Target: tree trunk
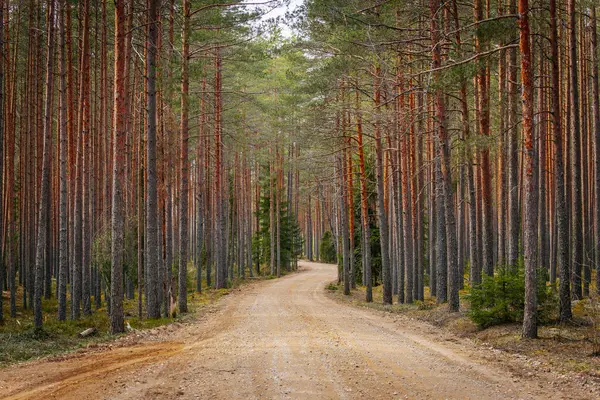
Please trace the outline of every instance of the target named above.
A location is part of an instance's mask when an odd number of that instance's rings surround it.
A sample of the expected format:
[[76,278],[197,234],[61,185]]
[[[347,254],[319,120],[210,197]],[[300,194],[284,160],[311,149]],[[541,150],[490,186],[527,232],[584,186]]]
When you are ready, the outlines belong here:
[[563,139],[561,123],[562,110],[560,100],[560,78],[558,44],[558,19],[556,5],[556,0],[550,0],[551,44],[551,61],[552,65],[551,82],[553,88],[552,93],[552,108],[554,147],[554,185],[556,224],[557,266],[560,281],[559,296],[560,320],[564,322],[572,318],[570,284],[569,252],[569,220],[565,195],[565,191],[563,156]]
[[43,323],[42,314],[42,301],[44,277],[44,259],[46,246],[49,246],[48,225],[50,222],[50,162],[52,147],[52,126],[51,113],[54,76],[53,72],[54,56],[54,17],[55,1],[51,0],[48,9],[47,25],[48,29],[47,38],[47,57],[45,87],[45,98],[43,130],[44,134],[43,151],[41,186],[41,191],[39,204],[37,245],[36,250],[35,268],[34,321],[34,325],[36,329],[41,328]]
[[[493,276],[494,269],[493,258],[493,242],[492,221],[491,174],[489,156],[489,149],[486,145],[481,152],[481,169],[482,177],[481,181],[482,185],[481,189],[482,197],[482,264],[483,272],[489,276]],[[490,136],[489,101],[487,70],[485,64],[482,64],[477,73],[479,124],[480,134],[486,137]],[[475,0],[475,18],[477,22],[483,20],[483,9],[481,0]],[[478,38],[476,41],[476,52],[485,51],[487,48],[481,48]]]
[[[518,180],[518,133],[517,126],[518,122],[517,118],[518,98],[517,63],[517,50],[513,48],[508,50],[509,55],[508,82],[509,99],[508,122],[509,129],[508,144],[508,203],[509,211],[508,215],[509,219],[508,226],[508,244],[507,265],[512,268],[516,268],[519,250],[519,242],[520,216],[519,203]],[[516,0],[511,0],[510,5],[510,14],[516,14]]]
[[583,295],[582,290],[583,243],[583,227],[581,181],[581,139],[580,116],[579,90],[577,48],[577,28],[575,4],[575,0],[568,0],[569,25],[570,29],[569,33],[570,67],[570,76],[571,86],[570,90],[571,98],[571,125],[572,129],[571,142],[571,222],[572,280],[572,297],[575,299],[581,299]]
[[530,48],[529,7],[528,0],[519,0],[519,22],[521,65],[522,99],[523,128],[524,148],[525,152],[524,156],[525,180],[524,184],[525,200],[524,258],[525,270],[525,299],[522,337],[527,338],[537,338],[537,253],[538,249],[537,226],[538,197],[537,176],[537,152],[533,129],[533,80],[531,52]]
[[357,136],[358,148],[361,194],[361,215],[363,231],[363,238],[362,243],[363,249],[363,265],[365,280],[363,283],[366,287],[366,302],[373,302],[372,291],[372,276],[371,263],[370,240],[370,231],[368,211],[367,176],[366,178],[362,123],[362,115],[360,109],[360,92],[356,89],[356,112]]
[[594,198],[594,207],[595,211],[594,220],[594,247],[596,278],[596,289],[598,294],[600,294],[600,102],[599,97],[600,93],[599,88],[598,59],[597,50],[598,52],[597,30],[596,7],[592,6],[591,31],[592,46],[591,50],[592,56],[592,81],[593,87],[592,91],[593,105],[594,129],[594,171],[595,175]]
[[148,318],[160,318],[159,286],[158,277],[159,264],[158,241],[157,208],[157,160],[156,143],[157,137],[156,112],[157,108],[156,101],[156,64],[158,33],[159,9],[159,0],[148,0],[148,26],[146,48],[146,110],[147,114],[146,171],[146,255],[146,268],[148,272],[147,291],[148,303],[147,314]]
[[59,202],[59,272],[57,292],[58,302],[58,319],[63,322],[66,318],[67,296],[68,252],[68,224],[67,201],[67,111],[68,104],[67,99],[66,53],[65,38],[66,34],[65,29],[65,10],[68,5],[68,0],[61,0],[60,15],[58,18],[60,33],[60,58],[59,62],[60,70],[60,84],[59,99],[60,109],[59,113],[60,121],[60,169],[59,173],[60,177]]
[[[451,165],[450,154],[450,142],[448,136],[446,124],[445,105],[444,95],[440,87],[436,87],[435,94],[435,125],[439,149],[439,157],[441,161],[441,170],[444,202],[443,203],[445,218],[447,254],[448,286],[448,294],[449,310],[454,312],[459,310],[459,299],[458,295],[459,287],[457,261],[456,224],[455,220],[452,187]],[[437,12],[441,4],[439,0],[430,0],[430,15],[431,31],[432,53],[432,64],[433,68],[439,68],[441,65],[441,58],[440,47],[438,46],[439,34],[437,24],[438,13]]]
[[182,57],[181,96],[181,122],[180,181],[179,206],[179,218],[180,222],[179,231],[179,279],[178,308],[181,313],[187,313],[187,271],[188,249],[188,133],[188,112],[189,78],[188,72],[189,56],[190,14],[190,4],[189,0],[183,0]]
[[379,108],[381,104],[381,71],[378,66],[375,71],[375,106],[376,112],[375,119],[375,139],[376,161],[376,179],[378,210],[378,215],[380,231],[381,261],[382,269],[383,291],[383,304],[392,304],[392,279],[389,261],[388,246],[389,239],[388,220],[384,197],[383,155],[383,151],[381,133],[381,112]]
[[114,76],[114,112],[113,121],[114,125],[113,164],[112,211],[111,227],[112,231],[111,246],[111,291],[110,308],[111,330],[113,334],[124,332],[123,295],[123,266],[124,244],[124,207],[123,190],[125,183],[126,129],[126,111],[125,52],[126,35],[125,24],[126,15],[125,6],[125,0],[115,0],[115,22],[114,55],[115,59]]

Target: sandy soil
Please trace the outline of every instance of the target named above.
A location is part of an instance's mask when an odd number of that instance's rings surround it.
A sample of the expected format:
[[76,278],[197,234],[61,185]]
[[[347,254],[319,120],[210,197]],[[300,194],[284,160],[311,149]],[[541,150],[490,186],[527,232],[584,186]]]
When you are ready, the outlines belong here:
[[402,317],[344,305],[326,296],[324,286],[336,277],[335,266],[313,263],[300,263],[304,271],[283,278],[252,285],[224,298],[211,313],[180,327],[163,327],[141,337],[133,343],[128,341],[59,358],[31,362],[0,370],[0,395],[12,399],[209,399],[248,399],[271,398],[330,399],[378,398],[428,399],[592,399],[599,394],[588,386],[564,383],[557,384],[553,371],[530,373],[526,364],[449,335],[427,324]]

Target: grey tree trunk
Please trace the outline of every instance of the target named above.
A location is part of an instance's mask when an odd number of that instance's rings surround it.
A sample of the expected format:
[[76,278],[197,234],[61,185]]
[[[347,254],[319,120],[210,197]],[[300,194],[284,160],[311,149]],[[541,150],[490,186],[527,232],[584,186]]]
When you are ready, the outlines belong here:
[[158,271],[159,267],[158,238],[157,209],[157,164],[156,141],[157,136],[156,113],[157,109],[156,100],[156,60],[158,33],[159,7],[159,0],[148,0],[148,25],[146,49],[146,99],[147,105],[146,110],[147,114],[146,171],[146,236],[146,266],[148,279],[146,283],[147,307],[147,318],[160,318],[160,312]]
[[526,338],[537,338],[537,275],[538,261],[537,257],[538,247],[537,226],[538,198],[537,149],[535,143],[533,123],[533,94],[532,63],[530,46],[529,21],[529,7],[528,0],[519,0],[520,30],[521,73],[522,91],[522,104],[523,124],[525,181],[524,183],[525,199],[524,257],[525,269],[525,299],[522,336]]
[[[383,150],[381,134],[381,121],[382,115],[376,115],[375,130],[376,164],[376,185],[378,208],[378,215],[380,231],[381,263],[382,269],[383,291],[383,304],[392,304],[392,277],[390,265],[389,248],[389,234],[388,221],[384,197],[383,154]],[[378,111],[381,101],[381,72],[378,66],[375,73],[375,106]]]
[[111,333],[116,334],[124,331],[123,297],[123,264],[124,242],[124,210],[123,189],[125,178],[126,128],[125,71],[125,46],[126,38],[125,21],[126,17],[125,0],[115,0],[115,53],[114,90],[114,133],[113,166],[112,210],[111,227],[112,231],[111,244],[111,274],[110,307]]
[[164,292],[165,292],[165,300],[164,317],[170,317],[170,306],[173,290],[172,284],[173,264],[173,218],[172,214],[173,210],[172,199],[172,193],[171,180],[167,177],[165,208],[165,262],[166,276]]
[[343,273],[344,295],[350,295],[350,271],[349,264],[350,260],[349,253],[350,252],[349,245],[348,213],[347,205],[346,178],[344,176],[347,170],[346,165],[346,157],[345,150],[342,150],[341,155],[338,155],[339,173],[339,182],[340,186],[339,195],[339,199],[341,219],[341,231],[343,254]]
[[[450,142],[448,135],[446,124],[445,104],[444,95],[441,88],[437,87],[435,91],[435,98],[436,136],[439,148],[439,157],[441,160],[441,183],[444,199],[443,203],[444,211],[446,234],[447,256],[448,286],[448,299],[450,311],[458,311],[459,307],[459,300],[458,293],[459,289],[457,257],[456,224],[454,212],[450,152]],[[441,66],[441,55],[439,46],[437,46],[439,34],[437,20],[438,16],[437,11],[440,5],[440,0],[430,0],[430,13],[432,52],[432,63],[434,68]]]
[[43,323],[42,312],[42,302],[44,278],[44,259],[46,246],[49,246],[48,228],[50,213],[50,160],[52,148],[52,125],[51,114],[53,86],[54,40],[54,17],[55,1],[51,0],[49,5],[48,14],[47,54],[44,117],[43,128],[44,135],[41,185],[38,219],[39,217],[35,266],[34,307],[34,325],[37,329],[41,328]]
[[179,232],[179,259],[178,284],[179,288],[178,295],[178,308],[181,313],[187,313],[187,271],[188,249],[188,155],[188,113],[189,79],[188,73],[189,55],[190,13],[190,4],[189,0],[183,0],[182,59],[181,96],[181,136],[180,169]]
[[397,169],[394,173],[394,182],[396,189],[394,192],[394,199],[396,206],[396,221],[395,221],[398,240],[397,252],[398,288],[398,303],[402,304],[406,302],[405,281],[405,270],[403,237],[404,229],[404,214],[402,205],[404,197],[403,193],[402,174],[402,161],[400,148],[402,140],[399,134],[396,140],[396,145],[398,150],[395,152]]
[[[513,48],[508,50],[509,57],[508,76],[509,105],[508,103],[508,125],[510,129],[508,136],[508,205],[509,209],[508,216],[508,244],[507,265],[512,268],[516,267],[519,251],[519,240],[520,218],[519,200],[518,177],[518,119],[517,112],[519,99],[518,94],[519,90],[517,72],[517,50]],[[510,5],[510,13],[515,15],[517,11],[516,0],[511,0]]]
[[59,265],[57,295],[58,301],[58,319],[62,321],[66,320],[67,306],[67,289],[68,259],[68,222],[67,199],[67,109],[67,82],[65,36],[65,9],[68,5],[67,0],[61,0],[60,10],[60,14],[58,18],[59,25],[60,47],[59,46],[60,54],[59,66],[60,72],[59,106],[60,131],[59,178],[60,182],[59,195]]
[[81,68],[79,82],[80,94],[79,92],[80,100],[79,131],[81,143],[80,148],[82,152],[80,156],[81,166],[80,180],[81,184],[79,196],[80,200],[81,228],[81,240],[75,244],[80,247],[81,259],[81,286],[82,308],[84,316],[91,315],[91,282],[90,259],[90,212],[89,208],[90,194],[90,145],[91,137],[90,88],[89,22],[89,1],[84,1],[83,6],[83,13],[81,63]]
[[[443,303],[447,301],[448,282],[448,278],[447,274],[448,270],[447,255],[446,232],[445,227],[446,221],[444,209],[444,198],[443,179],[441,169],[441,162],[440,157],[435,156],[435,212],[436,232],[435,236],[436,252],[436,258],[435,267],[436,277],[435,281],[436,285],[436,299],[437,303]],[[436,140],[435,145],[435,154],[439,154],[439,145]]]
[[[557,266],[559,273],[560,284],[559,291],[559,319],[564,322],[572,318],[571,307],[570,278],[570,273],[568,251],[569,246],[568,215],[565,194],[564,170],[563,161],[563,139],[561,127],[561,117],[560,90],[552,90],[553,129],[555,156],[554,154],[555,206],[557,232],[556,236],[557,254]],[[560,78],[558,45],[558,19],[556,7],[556,0],[550,0],[552,69],[552,86],[556,88],[560,87]]]
[[571,129],[572,127],[571,144],[571,228],[572,286],[571,289],[573,299],[579,299],[583,298],[582,287],[583,245],[583,230],[581,180],[581,138],[580,115],[578,70],[577,53],[577,26],[575,4],[575,0],[568,0],[569,28],[570,72]]
[[414,273],[413,244],[412,210],[411,181],[408,156],[410,150],[408,144],[409,138],[406,136],[401,139],[403,148],[402,155],[402,173],[401,171],[403,190],[403,202],[401,211],[404,215],[403,220],[403,250],[406,284],[406,294],[405,299],[406,303],[413,303],[414,299],[414,281],[416,277]]
[[271,276],[275,275],[275,228],[275,193],[273,185],[274,185],[274,172],[273,161],[271,161],[270,164],[269,184],[270,196],[269,208],[270,228],[270,274]]

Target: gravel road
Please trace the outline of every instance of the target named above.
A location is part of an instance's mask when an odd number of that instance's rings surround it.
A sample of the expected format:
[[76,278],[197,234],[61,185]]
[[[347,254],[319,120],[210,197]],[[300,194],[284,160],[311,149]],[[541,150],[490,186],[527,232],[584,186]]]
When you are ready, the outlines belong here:
[[529,376],[517,366],[497,361],[490,350],[476,349],[469,341],[450,337],[429,325],[402,317],[341,304],[325,294],[324,286],[336,277],[336,266],[304,262],[300,273],[251,285],[226,297],[209,313],[189,324],[159,328],[136,343],[91,350],[57,359],[36,361],[0,370],[0,395],[13,399],[214,399],[364,399],[512,399],[589,398],[585,391],[570,387],[562,392],[548,382],[553,376]]

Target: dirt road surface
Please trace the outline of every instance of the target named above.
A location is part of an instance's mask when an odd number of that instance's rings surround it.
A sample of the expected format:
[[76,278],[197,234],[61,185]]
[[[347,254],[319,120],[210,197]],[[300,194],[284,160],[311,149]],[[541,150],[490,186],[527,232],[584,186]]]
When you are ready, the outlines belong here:
[[303,271],[280,279],[253,284],[223,299],[212,313],[182,327],[164,327],[143,338],[136,344],[89,351],[52,360],[39,360],[0,370],[0,395],[13,399],[245,399],[363,399],[577,399],[594,398],[588,388],[571,385],[551,385],[555,378],[552,372],[531,374],[517,360],[513,363],[490,350],[475,346],[469,341],[451,337],[431,326],[401,317],[340,304],[326,295],[323,287],[336,277],[335,266],[301,262]]

